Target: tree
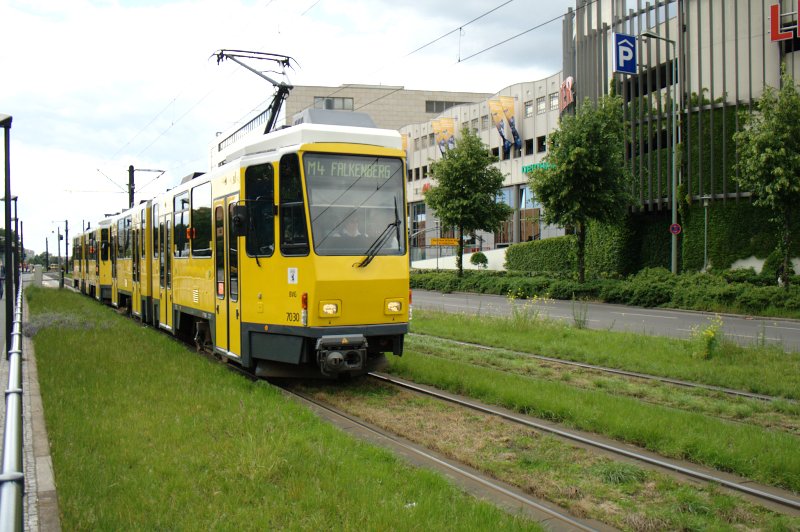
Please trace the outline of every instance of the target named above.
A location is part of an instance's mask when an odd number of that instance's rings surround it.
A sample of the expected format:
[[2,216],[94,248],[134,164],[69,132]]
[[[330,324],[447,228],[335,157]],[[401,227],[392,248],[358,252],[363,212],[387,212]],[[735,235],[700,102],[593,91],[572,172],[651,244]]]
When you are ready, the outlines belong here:
[[425,193],[425,201],[435,212],[443,226],[452,226],[457,229],[458,243],[457,261],[458,275],[463,276],[463,248],[464,234],[470,234],[478,230],[493,232],[498,229],[502,221],[508,218],[512,211],[510,207],[496,200],[505,178],[502,173],[494,164],[499,159],[491,154],[476,134],[464,127],[454,148],[447,150],[443,153],[442,159],[431,164],[431,177],[438,183]]
[[630,174],[624,163],[624,130],[621,98],[614,96],[605,96],[594,105],[587,99],[579,108],[576,115],[567,115],[562,118],[559,128],[550,135],[548,153],[545,158],[546,165],[535,168],[529,175],[529,185],[543,207],[545,222],[565,227],[572,226],[576,231],[579,282],[585,282],[585,250],[587,223],[593,220],[606,223],[615,222],[622,217],[632,200]]
[[752,191],[754,205],[770,209],[770,219],[778,225],[779,239],[778,247],[783,259],[782,266],[779,270],[783,287],[789,288],[789,265],[791,250],[791,212],[800,202],[800,95],[792,77],[782,65],[781,88],[777,90],[768,86],[758,104],[758,113],[743,116],[744,127],[734,137],[738,152],[737,173],[735,179],[743,189]]

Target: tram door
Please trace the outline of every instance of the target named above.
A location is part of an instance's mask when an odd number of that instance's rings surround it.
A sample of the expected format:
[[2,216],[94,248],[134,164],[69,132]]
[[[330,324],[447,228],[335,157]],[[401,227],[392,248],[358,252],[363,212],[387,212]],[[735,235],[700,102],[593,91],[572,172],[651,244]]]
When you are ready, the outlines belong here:
[[159,322],[160,326],[172,332],[173,322],[171,272],[173,250],[171,244],[171,215],[167,215],[161,218],[160,227],[161,239],[159,259]]
[[234,232],[233,218],[234,208],[239,198],[235,195],[214,201],[215,268],[216,320],[216,331],[215,340],[216,348],[229,355],[239,357],[241,352],[239,281],[238,273],[239,268],[238,238]]

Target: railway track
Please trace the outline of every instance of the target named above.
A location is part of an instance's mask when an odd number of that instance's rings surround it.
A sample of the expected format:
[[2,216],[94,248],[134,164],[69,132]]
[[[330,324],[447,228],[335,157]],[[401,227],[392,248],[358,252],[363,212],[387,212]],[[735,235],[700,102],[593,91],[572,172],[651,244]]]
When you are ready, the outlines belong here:
[[464,407],[476,411],[493,416],[540,431],[549,433],[585,446],[603,451],[612,455],[635,461],[657,469],[704,482],[718,485],[747,496],[752,500],[790,515],[800,515],[800,498],[789,492],[771,487],[754,485],[752,481],[694,467],[676,462],[625,446],[593,438],[587,434],[562,428],[550,423],[515,414],[505,410],[481,404],[471,400],[431,388],[398,379],[383,374],[369,373],[370,377],[385,383]]
[[615,529],[601,523],[576,519],[564,510],[543,501],[535,500],[512,486],[501,483],[475,470],[439,456],[433,452],[363,421],[329,404],[319,401],[304,393],[293,390],[290,386],[278,385],[284,393],[304,403],[326,419],[359,436],[394,450],[400,454],[409,457],[413,462],[442,471],[448,476],[480,497],[489,499],[515,511],[521,511],[530,517],[546,525],[549,530],[558,531],[598,531]]
[[408,336],[433,339],[454,344],[487,351],[501,351],[528,358],[545,362],[591,370],[610,374],[669,384],[686,388],[722,393],[729,396],[770,402],[780,400],[795,404],[799,402],[797,400],[749,392],[717,386],[698,383],[665,377],[584,363],[518,351],[451,339],[432,335],[417,333],[408,333]]

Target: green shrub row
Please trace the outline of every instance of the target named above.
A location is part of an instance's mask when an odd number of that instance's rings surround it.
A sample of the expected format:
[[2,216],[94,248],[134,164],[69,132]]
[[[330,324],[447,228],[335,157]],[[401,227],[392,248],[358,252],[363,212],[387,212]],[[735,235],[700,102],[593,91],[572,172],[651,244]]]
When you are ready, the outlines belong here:
[[768,283],[767,279],[750,271],[725,272],[717,274],[697,273],[674,276],[665,268],[649,268],[624,279],[594,279],[581,284],[570,277],[530,274],[523,272],[492,272],[466,271],[461,279],[452,271],[413,271],[411,277],[411,288],[447,292],[459,291],[502,295],[518,298],[547,297],[555,299],[584,299],[646,307],[667,307],[720,312],[733,312],[800,317],[800,277],[794,276],[789,290]]

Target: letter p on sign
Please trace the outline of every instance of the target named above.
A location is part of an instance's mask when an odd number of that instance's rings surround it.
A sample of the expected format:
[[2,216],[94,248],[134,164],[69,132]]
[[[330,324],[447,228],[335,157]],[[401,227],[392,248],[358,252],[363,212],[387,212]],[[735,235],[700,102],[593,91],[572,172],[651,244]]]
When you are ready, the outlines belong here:
[[629,74],[637,74],[636,48],[636,38],[633,36],[614,32],[613,36],[614,72]]

